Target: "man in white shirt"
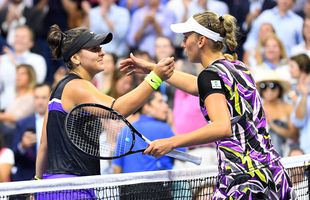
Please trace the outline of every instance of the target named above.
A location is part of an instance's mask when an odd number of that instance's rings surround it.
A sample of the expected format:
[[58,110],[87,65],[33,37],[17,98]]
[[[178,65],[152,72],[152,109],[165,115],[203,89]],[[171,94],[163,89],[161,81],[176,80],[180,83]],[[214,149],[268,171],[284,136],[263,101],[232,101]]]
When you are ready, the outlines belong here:
[[41,55],[30,52],[30,50],[34,44],[33,39],[33,34],[30,28],[26,26],[22,26],[16,29],[14,41],[13,45],[13,49],[6,47],[5,50],[6,53],[0,57],[0,83],[3,89],[2,93],[0,97],[0,109],[6,109],[8,105],[15,97],[15,89],[16,69],[17,64],[27,64],[32,65],[36,73],[37,83],[42,83],[45,79],[47,71],[46,61]]
[[[244,50],[248,50],[252,48],[256,45],[258,37],[259,29],[262,24],[266,22],[271,23],[275,29],[276,34],[281,40],[285,46],[287,56],[291,56],[291,51],[292,47],[299,43],[303,41],[302,33],[303,19],[291,10],[296,0],[277,0],[277,6],[271,9],[266,10],[263,12],[253,21],[251,29],[243,46]],[[288,24],[290,25],[288,29]]]
[[15,154],[15,172],[12,177],[12,180],[15,181],[29,180],[34,177],[35,171],[35,163],[37,151],[40,143],[41,134],[43,125],[44,116],[47,109],[51,88],[48,84],[40,84],[35,87],[34,93],[34,101],[35,113],[21,120],[16,123],[16,129],[14,137],[12,146]]

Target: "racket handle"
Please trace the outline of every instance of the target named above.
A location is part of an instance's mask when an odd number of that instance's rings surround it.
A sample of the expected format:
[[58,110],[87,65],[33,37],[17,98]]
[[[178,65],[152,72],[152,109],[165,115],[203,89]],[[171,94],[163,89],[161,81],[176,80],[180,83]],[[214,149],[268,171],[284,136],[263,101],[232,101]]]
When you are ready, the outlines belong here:
[[197,165],[200,165],[202,160],[202,158],[197,156],[192,155],[181,151],[175,150],[172,151],[165,155],[167,155],[167,156],[175,158],[179,160],[191,162]]
[[[179,160],[191,162],[197,165],[200,165],[202,160],[202,158],[200,157],[195,156],[178,150],[174,150],[172,151],[165,155],[167,155],[167,156],[175,158]],[[147,138],[145,136],[141,135],[142,138],[149,144],[152,142]]]

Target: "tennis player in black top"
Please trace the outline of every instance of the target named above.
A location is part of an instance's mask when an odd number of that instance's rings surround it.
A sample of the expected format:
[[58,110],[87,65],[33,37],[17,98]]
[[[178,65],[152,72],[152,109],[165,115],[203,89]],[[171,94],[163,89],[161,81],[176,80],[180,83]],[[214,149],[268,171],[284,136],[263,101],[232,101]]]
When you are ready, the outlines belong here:
[[123,115],[127,116],[137,110],[154,90],[158,88],[162,81],[167,79],[172,75],[174,62],[173,58],[168,58],[159,62],[157,67],[148,75],[142,83],[130,92],[116,99],[102,93],[91,83],[92,78],[99,72],[104,70],[103,58],[105,54],[100,45],[106,44],[112,40],[112,34],[101,35],[95,34],[84,28],[77,28],[62,32],[57,25],[53,25],[50,29],[48,36],[48,42],[55,58],[62,58],[71,72],[60,81],[51,93],[48,109],[44,122],[41,141],[36,163],[36,174],[35,179],[42,179],[90,175],[98,175],[100,171],[99,161],[86,157],[74,149],[66,136],[64,124],[66,115],[74,106],[84,103],[96,103],[111,107]]

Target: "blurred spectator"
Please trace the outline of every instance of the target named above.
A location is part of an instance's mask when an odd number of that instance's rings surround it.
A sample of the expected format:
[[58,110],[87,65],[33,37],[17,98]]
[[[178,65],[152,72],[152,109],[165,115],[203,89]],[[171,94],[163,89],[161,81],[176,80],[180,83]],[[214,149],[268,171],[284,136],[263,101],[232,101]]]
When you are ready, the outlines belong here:
[[173,13],[169,9],[162,5],[161,6],[160,0],[148,0],[146,5],[138,10],[133,14],[131,24],[127,38],[129,44],[132,49],[138,49],[143,51],[147,51],[151,56],[155,55],[154,45],[156,37],[162,35],[168,37],[172,40],[174,35],[170,29],[170,25],[175,22],[175,17]]
[[172,42],[170,38],[163,36],[158,36],[155,41],[155,62],[158,62],[163,59],[167,57],[174,56],[175,52],[175,50]]
[[35,86],[34,93],[34,113],[21,120],[17,121],[16,126],[16,130],[14,136],[12,148],[13,148],[15,156],[15,172],[12,176],[12,180],[15,181],[31,180],[35,174],[35,163],[38,147],[40,143],[41,133],[43,125],[44,116],[47,109],[51,88],[48,84],[40,84]]
[[244,46],[243,62],[249,67],[251,68],[256,66],[258,61],[263,53],[263,42],[270,33],[276,34],[272,24],[266,22],[266,23],[261,24],[259,31],[258,38],[257,42],[255,46],[247,46],[250,44],[245,43]]
[[0,0],[0,10],[1,10],[7,7],[7,6],[9,2],[9,0]]
[[54,72],[54,77],[53,81],[54,79],[52,86],[52,88],[56,87],[56,86],[61,79],[66,75],[70,72],[69,71],[67,67],[61,66],[56,70],[55,74]]
[[222,15],[229,14],[229,10],[227,5],[225,2],[217,0],[192,0],[192,3],[195,8],[191,11],[196,11],[188,14],[191,16],[198,13],[204,12],[205,10],[209,10],[214,12],[221,16]]
[[296,54],[306,53],[309,57],[310,55],[310,16],[305,18],[304,17],[303,28],[303,35],[304,41],[292,47],[292,55],[298,55]]
[[98,34],[105,34],[109,32],[113,33],[113,39],[110,43],[106,45],[105,49],[110,53],[114,53],[118,56],[128,56],[128,48],[126,42],[126,36],[130,23],[130,15],[128,10],[115,4],[115,0],[99,0],[99,6],[93,8],[88,12],[89,26],[90,30]]
[[306,54],[297,54],[299,55],[292,56],[290,59],[289,63],[290,67],[290,71],[292,78],[297,79],[297,81],[300,77],[302,73],[310,74],[310,59],[308,55]]
[[35,5],[41,9],[46,11],[43,22],[41,34],[37,36],[37,44],[35,47],[34,52],[40,53],[46,60],[47,68],[46,82],[52,84],[53,80],[54,74],[59,67],[65,65],[62,61],[54,59],[50,59],[52,58],[51,52],[46,40],[48,31],[51,25],[57,24],[63,31],[68,30],[68,9],[66,5],[65,1],[72,1],[70,0],[37,0]]
[[274,34],[268,34],[264,40],[262,42],[263,51],[262,54],[258,54],[257,62],[258,64],[257,66],[251,67],[252,72],[255,80],[256,76],[260,76],[266,70],[273,70],[280,74],[281,77],[289,81],[291,81],[291,77],[289,72],[289,68],[287,62],[287,58],[284,46],[280,39]]
[[127,11],[128,9],[131,15],[138,9],[143,7],[144,5],[145,7],[145,0],[119,0],[119,1],[118,5],[122,7],[127,8]]
[[[156,139],[170,137],[174,135],[170,126],[166,122],[168,114],[168,106],[165,102],[160,92],[154,92],[148,99],[142,107],[140,111],[141,114],[139,120],[132,124],[135,128],[145,136],[152,141]],[[120,173],[139,172],[146,171],[165,170],[172,169],[174,160],[172,157],[165,156],[158,158],[153,157],[149,155],[142,155],[142,153],[137,153],[135,154],[129,155],[112,161],[114,173]],[[141,139],[136,137],[135,147],[133,148],[141,149],[146,147],[148,145]],[[120,139],[123,137],[120,135]]]
[[6,46],[10,47],[9,46],[4,38],[0,35],[0,55],[4,54],[5,52],[3,50],[4,47]]
[[270,70],[266,70],[258,77],[257,82],[257,86],[263,101],[263,105],[266,116],[267,122],[270,128],[269,132],[270,134],[272,143],[277,152],[282,156],[286,156],[289,150],[288,138],[292,138],[290,139],[297,141],[298,137],[298,129],[292,124],[290,120],[290,116],[293,111],[293,106],[284,102],[283,98],[284,94],[290,90],[290,83],[285,79],[279,75],[276,71]]
[[295,0],[294,6],[292,8],[293,11],[298,14],[302,12],[304,8],[305,4],[307,1],[308,0]]
[[5,134],[5,139],[6,145],[11,145],[16,121],[17,121],[29,115],[34,112],[34,103],[33,90],[36,83],[35,72],[31,65],[21,64],[16,67],[16,97],[10,103],[5,112],[0,112],[0,131]]
[[[293,8],[295,12],[299,15],[304,18],[308,16],[309,18],[310,16],[310,0],[298,0],[297,1],[296,5],[297,4],[299,5],[294,6],[294,8]],[[300,1],[300,3],[298,3],[298,1]],[[299,7],[300,5],[301,7],[301,8]]]
[[15,91],[16,69],[16,65],[23,64],[27,64],[32,66],[35,70],[36,78],[37,83],[42,83],[45,79],[47,68],[44,58],[40,55],[30,52],[30,50],[33,45],[33,41],[34,37],[32,31],[26,26],[21,26],[16,29],[14,42],[13,45],[13,49],[5,48],[5,54],[0,56],[0,82],[4,83],[4,88],[3,95],[1,95],[1,109],[7,108],[8,104],[12,102],[15,96]]
[[64,8],[65,6],[68,16],[68,29],[76,28],[77,27],[82,26],[86,26],[88,22],[87,21],[88,19],[87,14],[88,12],[91,8],[91,4],[86,0],[63,0]]
[[[131,15],[138,9],[143,7],[146,4],[145,0],[120,0],[118,1],[119,6],[121,6],[127,8],[127,10],[129,10]],[[161,0],[161,3],[164,4],[168,3],[171,0]]]
[[[198,8],[199,10],[199,7],[195,6],[193,1],[191,0],[170,0],[167,5],[167,9],[168,7],[174,14],[176,18],[175,24],[176,23],[180,23],[184,22],[194,13],[198,13],[198,10],[194,10]],[[181,34],[176,34],[173,42],[176,49],[176,55],[179,57],[183,57],[183,49],[181,46],[183,39],[183,35]]]
[[104,66],[104,71],[101,72],[95,75],[93,82],[96,87],[101,91],[106,94],[111,90],[113,79],[113,75],[117,68],[118,57],[113,53],[106,53],[103,58]]
[[230,13],[231,14],[235,17],[236,17],[238,26],[239,26],[244,33],[246,33],[251,29],[252,23],[263,11],[273,8],[276,4],[277,3],[273,0],[241,0],[243,1],[237,0],[229,0],[225,1],[229,7]]
[[304,151],[299,147],[295,145],[296,146],[293,146],[291,147],[289,152],[288,155],[289,156],[297,156],[304,155]]
[[[114,71],[109,78],[112,78],[111,83],[109,90],[108,92],[106,93],[112,97],[117,98],[123,95],[132,90],[135,86],[135,74],[127,75],[124,73],[120,71],[115,69]],[[107,160],[101,160],[100,163],[101,174],[107,174],[112,173],[113,169],[111,167],[111,161]],[[129,116],[128,115],[127,120],[130,122],[136,121],[136,119],[140,116],[136,114],[133,114]]]
[[4,146],[3,134],[0,131],[0,183],[3,182],[9,182],[11,179],[11,171],[14,164],[14,154],[12,150]]
[[107,94],[114,98],[118,98],[123,95],[127,93],[132,90],[135,86],[135,74],[127,75],[125,73],[118,70],[116,70],[113,74],[111,87],[109,92]]
[[[206,124],[205,120],[201,113],[199,105],[199,98],[195,96],[189,94],[177,89],[175,93],[173,111],[173,128],[176,134],[181,134],[196,130]],[[193,75],[198,75],[202,68],[197,66],[187,60],[178,60],[175,65],[176,69]],[[188,119],[194,119],[190,121]]]
[[292,89],[289,95],[290,99],[292,99],[295,104],[297,100],[297,87],[298,81],[302,73],[306,73],[306,74],[310,73],[310,59],[308,55],[306,54],[297,54],[299,55],[292,56],[289,61],[290,73],[293,80]]
[[[271,9],[267,10],[263,12],[256,18],[252,24],[252,27],[247,37],[247,41],[252,45],[250,46],[255,46],[258,37],[259,29],[262,23],[267,22],[271,23],[275,29],[277,35],[281,40],[284,44],[287,53],[290,57],[292,47],[299,43],[303,41],[302,34],[302,29],[303,19],[292,11],[291,9],[294,4],[294,0],[279,0],[275,2],[277,2],[277,6]],[[290,28],[288,30],[287,25],[290,24]]]
[[[138,58],[140,58],[150,62],[155,62],[148,52],[146,51],[135,50],[133,54]],[[137,84],[138,84],[144,81],[144,79],[146,75],[141,73],[142,74],[136,73],[135,76],[136,76],[136,80]]]
[[[154,58],[155,62],[158,62],[163,59],[169,57],[174,57],[175,55],[175,49],[174,47],[171,39],[167,37],[163,36],[158,36],[155,41],[155,54]],[[159,90],[163,95],[169,106],[171,109],[173,106],[173,101],[174,97],[175,87],[172,86],[165,82],[164,82],[160,85]]]
[[8,5],[1,10],[0,9],[1,34],[5,36],[9,44],[12,45],[14,41],[14,37],[16,28],[23,25],[27,25],[33,31],[35,35],[39,35],[41,33],[42,29],[44,14],[41,10],[36,7],[27,7],[24,1],[25,0],[10,0]]
[[[225,0],[229,8],[229,10],[230,14],[234,16],[237,20],[237,24],[240,29],[239,43],[239,47],[237,47],[237,52],[239,59],[243,59],[244,52],[242,47],[246,39],[246,36],[250,29],[252,25],[252,23],[259,15],[262,12],[267,9],[273,8],[276,4],[274,0]],[[254,45],[251,49],[255,48]]]
[[306,74],[306,72],[302,72],[298,81],[297,89],[298,93],[298,98],[297,102],[295,106],[295,109],[291,116],[292,123],[298,128],[300,132],[299,137],[300,148],[307,154],[310,153],[310,142],[309,144],[310,138],[310,94],[309,96],[310,88],[310,74],[308,70]]

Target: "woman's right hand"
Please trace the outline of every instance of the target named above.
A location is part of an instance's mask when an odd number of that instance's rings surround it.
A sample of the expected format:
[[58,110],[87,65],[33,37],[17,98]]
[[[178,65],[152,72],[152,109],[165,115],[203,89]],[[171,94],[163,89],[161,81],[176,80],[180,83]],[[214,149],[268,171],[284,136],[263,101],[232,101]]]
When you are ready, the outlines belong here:
[[309,94],[310,90],[309,88],[310,84],[310,75],[308,75],[304,73],[302,73],[299,79],[299,82],[297,86],[297,90],[302,94],[307,96]]
[[168,79],[172,76],[174,68],[174,58],[172,57],[165,58],[160,61],[156,64],[136,57],[131,53],[129,58],[126,59],[121,61],[120,64],[119,69],[124,72],[128,74],[128,75],[132,73],[144,74],[148,74],[149,73],[153,70],[162,80],[166,80]]
[[174,67],[175,63],[174,62],[174,58],[172,57],[168,57],[163,59],[157,63],[155,68],[153,70],[163,81],[168,79],[172,76],[174,71]]

